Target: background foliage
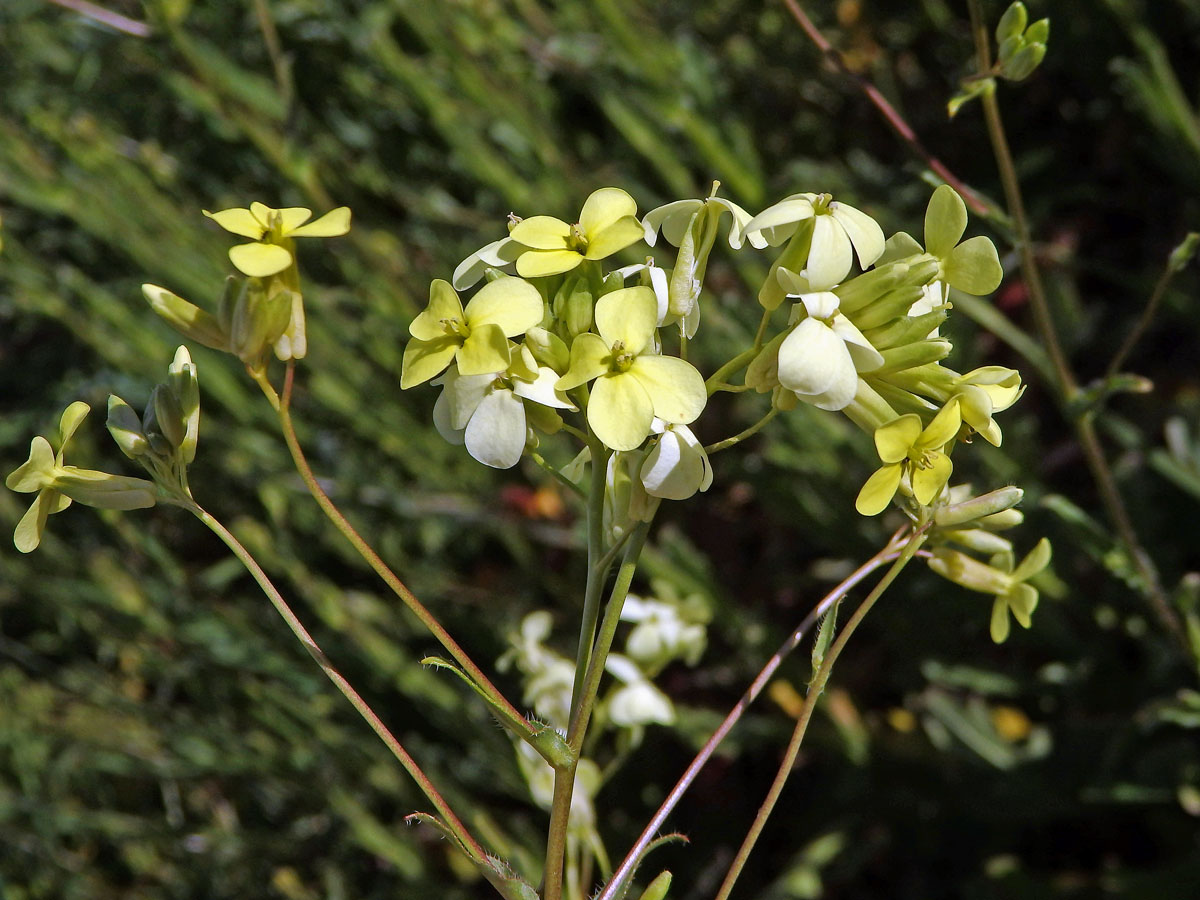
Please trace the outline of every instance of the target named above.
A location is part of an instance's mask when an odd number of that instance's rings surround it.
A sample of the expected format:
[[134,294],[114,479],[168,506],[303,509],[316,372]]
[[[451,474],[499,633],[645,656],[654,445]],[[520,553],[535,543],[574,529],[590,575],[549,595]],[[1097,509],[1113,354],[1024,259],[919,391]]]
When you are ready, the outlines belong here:
[[[648,209],[670,198],[703,195],[714,178],[751,212],[792,190],[829,190],[895,229],[917,230],[929,190],[920,165],[849,82],[827,70],[781,3],[487,0],[110,1],[107,7],[151,23],[150,37],[124,35],[42,0],[7,0],[0,9],[0,458],[7,473],[74,398],[101,409],[110,390],[139,407],[175,345],[139,296],[143,280],[215,300],[228,240],[198,212],[260,200],[272,205],[353,206],[354,230],[338,243],[303,249],[311,339],[296,404],[313,464],[384,555],[481,660],[495,659],[524,611],[547,606],[570,622],[581,582],[572,513],[534,471],[492,473],[442,441],[428,424],[433,392],[398,393],[401,346],[430,281],[502,230],[505,213],[571,215],[592,188],[619,183]],[[987,639],[987,602],[922,573],[907,576],[851,645],[784,803],[739,889],[753,897],[1193,896],[1200,879],[1200,708],[1195,666],[1147,612],[1108,530],[1071,432],[1045,384],[1023,285],[1010,254],[1008,279],[992,301],[961,307],[951,322],[959,371],[987,361],[1022,368],[1031,389],[1005,422],[1004,451],[976,452],[979,483],[1018,481],[1027,489],[1025,539],[1052,534],[1059,589],[1043,600],[1032,629],[995,648]],[[0,897],[25,898],[487,897],[433,834],[401,825],[424,802],[286,634],[240,568],[195,524],[166,508],[149,514],[66,513],[32,558],[0,547]],[[1139,315],[1170,250],[1200,219],[1200,124],[1195,105],[1200,6],[1196,0],[1066,0],[1030,8],[1054,18],[1048,58],[1033,80],[1000,88],[1067,349],[1084,379],[1098,376]],[[667,517],[648,555],[647,573],[713,603],[709,654],[699,670],[669,670],[663,685],[682,709],[678,729],[652,731],[635,764],[600,796],[609,851],[619,855],[702,738],[809,604],[885,536],[886,523],[861,520],[851,500],[872,466],[869,444],[842,420],[801,408],[739,455],[722,454],[713,491]],[[328,529],[290,469],[270,411],[228,359],[195,347],[204,400],[201,450],[191,478],[199,499],[234,529],[295,598],[325,646],[462,808],[475,799],[474,825],[520,867],[537,860],[545,822],[528,804],[507,740],[457,686],[415,664],[433,646]],[[1181,605],[1200,593],[1194,523],[1200,496],[1195,268],[1180,275],[1127,367],[1154,380],[1153,393],[1115,398],[1099,421],[1137,527]],[[854,69],[875,81],[952,171],[988,196],[1000,194],[978,109],[947,122],[943,107],[972,60],[965,11],[959,4],[843,1],[809,6]],[[796,659],[672,821],[693,843],[659,852],[683,899],[710,894],[773,772],[805,666]],[[743,273],[729,257],[710,265],[709,358],[758,320]],[[80,465],[119,459],[95,420],[74,439]],[[720,438],[757,418],[754,397],[721,408]],[[20,497],[0,491],[0,523],[16,524]],[[975,221],[1005,247],[1006,226]]]

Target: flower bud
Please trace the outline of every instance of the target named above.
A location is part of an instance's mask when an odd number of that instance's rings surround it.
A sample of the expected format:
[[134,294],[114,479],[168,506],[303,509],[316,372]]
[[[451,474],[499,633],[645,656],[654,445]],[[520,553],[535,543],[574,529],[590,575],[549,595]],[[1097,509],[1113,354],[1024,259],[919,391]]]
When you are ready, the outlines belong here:
[[965,501],[938,509],[934,516],[934,523],[940,527],[950,527],[960,525],[1010,509],[1022,501],[1024,491],[1016,486],[1008,486]]
[[881,376],[939,361],[949,355],[952,346],[948,340],[935,339],[921,341],[883,351],[881,355],[884,360],[884,365],[868,374],[872,376]]
[[150,284],[142,284],[142,290],[145,298],[155,312],[177,331],[185,337],[211,348],[225,351],[229,349],[227,336],[218,319],[203,310],[164,288]]
[[142,429],[141,422],[132,408],[120,398],[115,395],[110,395],[108,403],[108,415],[106,425],[111,435],[123,453],[131,459],[136,459],[150,451],[149,443]]
[[930,569],[951,581],[968,589],[983,593],[1002,595],[1009,589],[1012,580],[1009,575],[970,557],[959,551],[937,546],[933,551],[933,556],[928,563]]
[[891,322],[898,317],[907,316],[909,310],[923,295],[923,285],[900,285],[848,317],[862,330],[873,329]]

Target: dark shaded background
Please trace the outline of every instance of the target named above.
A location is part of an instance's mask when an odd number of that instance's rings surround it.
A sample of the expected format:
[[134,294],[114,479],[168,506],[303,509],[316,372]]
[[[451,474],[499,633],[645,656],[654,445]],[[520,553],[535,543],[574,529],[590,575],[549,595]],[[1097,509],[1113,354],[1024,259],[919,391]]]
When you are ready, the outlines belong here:
[[[76,462],[128,472],[97,420],[110,390],[139,407],[170,358],[176,337],[144,306],[138,285],[147,280],[210,304],[225,272],[227,239],[199,211],[248,203],[354,208],[351,236],[302,248],[311,344],[296,404],[311,462],[382,553],[481,661],[494,661],[522,613],[547,606],[570,633],[581,576],[573,509],[547,519],[529,504],[538,469],[490,472],[441,440],[428,424],[434,391],[398,392],[402,342],[431,280],[502,231],[505,213],[572,215],[592,188],[621,184],[646,208],[706,191],[712,179],[752,212],[793,190],[827,191],[874,214],[887,230],[918,230],[930,189],[920,164],[847,80],[829,71],[779,2],[270,0],[286,68],[275,69],[253,3],[109,0],[108,7],[153,25],[149,38],[118,33],[42,0],[5,0],[0,9],[0,460],[7,473],[73,399],[98,411],[72,442]],[[849,647],[783,802],[735,895],[760,898],[1194,897],[1200,889],[1200,706],[1195,667],[1149,613],[1109,532],[1078,447],[1038,368],[1012,345],[1032,322],[1004,225],[972,221],[1000,245],[1009,276],[993,299],[951,317],[955,369],[993,362],[1022,368],[1030,388],[1004,420],[1004,450],[976,446],[963,467],[981,485],[1017,481],[1028,490],[1019,550],[1050,534],[1055,570],[1032,629],[995,648],[987,637],[988,602],[921,571],[904,577]],[[0,898],[459,898],[488,896],[433,833],[401,822],[426,803],[295,644],[238,566],[199,525],[168,509],[122,515],[70,509],[30,558],[0,545]],[[1200,122],[1195,113],[1200,6],[1196,0],[1031,2],[1054,20],[1048,59],[1032,80],[1000,91],[1068,354],[1085,381],[1099,375],[1139,315],[1173,245],[1199,224]],[[887,522],[861,520],[851,500],[872,468],[870,444],[843,419],[801,408],[739,453],[722,454],[710,493],[664,514],[645,571],[713,604],[710,649],[700,669],[670,669],[661,682],[680,707],[680,728],[657,730],[601,800],[604,840],[618,858],[692,751],[811,602],[886,537]],[[270,410],[228,358],[194,347],[204,398],[201,448],[191,479],[199,500],[235,529],[296,602],[331,655],[366,693],[497,850],[535,875],[546,823],[528,804],[507,740],[456,684],[415,664],[435,647],[325,524],[290,468]],[[1196,527],[1200,485],[1195,268],[1177,278],[1127,368],[1154,379],[1154,393],[1114,398],[1100,429],[1141,535],[1183,607],[1199,590]],[[978,108],[947,122],[944,104],[972,63],[965,8],[957,3],[808,3],[852,68],[875,80],[939,157],[984,195],[1001,195]],[[792,721],[769,699],[746,721],[671,822],[693,840],[651,860],[674,871],[679,900],[710,897],[772,775]],[[725,256],[712,262],[700,358],[717,361],[757,323],[753,264]],[[715,440],[757,419],[762,401],[744,396],[708,414],[700,437]],[[29,499],[0,491],[0,523],[12,528]],[[782,672],[799,689],[807,677],[802,651]]]

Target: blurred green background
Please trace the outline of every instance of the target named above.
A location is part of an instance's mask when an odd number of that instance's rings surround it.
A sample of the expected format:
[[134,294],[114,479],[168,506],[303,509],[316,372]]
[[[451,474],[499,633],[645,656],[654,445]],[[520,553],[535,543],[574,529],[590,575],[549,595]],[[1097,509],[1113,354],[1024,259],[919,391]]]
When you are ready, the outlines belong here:
[[[295,402],[310,460],[340,504],[475,656],[489,666],[526,610],[549,607],[567,636],[582,582],[573,508],[554,515],[536,467],[490,472],[432,432],[432,391],[398,392],[401,347],[430,280],[502,233],[506,213],[572,216],[594,187],[622,185],[646,208],[706,193],[712,180],[752,212],[794,190],[831,191],[894,230],[918,231],[931,186],[917,160],[848,79],[829,70],[781,4],[720,0],[444,0],[105,0],[105,8],[151,26],[147,37],[121,32],[44,0],[5,0],[0,9],[0,465],[7,474],[72,399],[97,410],[73,441],[75,463],[130,472],[98,422],[109,391],[140,408],[177,342],[140,299],[140,283],[154,281],[206,306],[216,301],[229,240],[199,212],[248,203],[354,208],[349,237],[302,247],[311,346]],[[779,809],[734,896],[761,898],[1195,897],[1200,886],[1200,708],[1196,665],[1152,616],[1113,538],[1075,440],[1042,373],[1026,295],[1004,225],[972,220],[999,245],[1009,276],[995,296],[950,318],[956,370],[992,362],[1022,368],[1030,390],[1006,417],[1003,451],[976,445],[961,468],[981,486],[1018,481],[1027,491],[1019,552],[1051,535],[1057,576],[1029,631],[996,648],[987,637],[988,603],[920,570],[906,575],[850,644]],[[125,515],[70,509],[29,558],[0,541],[0,898],[461,898],[489,896],[431,831],[402,824],[425,801],[295,643],[241,569],[198,524],[167,508]],[[1030,82],[1000,89],[1059,325],[1082,380],[1099,376],[1141,312],[1171,248],[1200,223],[1200,1],[1030,0],[1031,16],[1052,15],[1050,55]],[[644,570],[713,604],[709,654],[698,669],[670,669],[660,682],[680,707],[679,728],[653,730],[632,765],[599,796],[605,842],[618,859],[692,752],[812,602],[887,536],[888,522],[861,520],[851,501],[873,466],[870,444],[841,418],[800,408],[739,452],[720,455],[711,492],[663,515]],[[235,530],[283,586],[324,645],[495,849],[535,877],[546,822],[529,804],[506,738],[456,684],[416,664],[435,647],[326,525],[289,465],[270,410],[231,359],[194,346],[203,396],[202,442],[191,480],[198,500]],[[1153,393],[1113,398],[1097,422],[1136,525],[1182,617],[1200,595],[1200,448],[1197,278],[1194,266],[1179,275],[1126,368],[1153,379]],[[854,70],[874,81],[953,172],[987,196],[1001,196],[979,109],[970,105],[950,123],[944,105],[971,66],[972,48],[962,3],[839,0],[806,5]],[[763,699],[670,822],[693,842],[657,852],[649,867],[674,869],[679,900],[710,897],[770,780],[792,723],[784,706]],[[724,254],[711,263],[700,359],[717,360],[758,322],[750,284],[762,269]],[[699,426],[705,441],[733,433],[762,414],[760,397],[719,403]],[[0,491],[0,525],[11,530],[29,498]],[[802,651],[780,673],[798,690],[807,678]],[[993,24],[1005,4],[984,4]]]

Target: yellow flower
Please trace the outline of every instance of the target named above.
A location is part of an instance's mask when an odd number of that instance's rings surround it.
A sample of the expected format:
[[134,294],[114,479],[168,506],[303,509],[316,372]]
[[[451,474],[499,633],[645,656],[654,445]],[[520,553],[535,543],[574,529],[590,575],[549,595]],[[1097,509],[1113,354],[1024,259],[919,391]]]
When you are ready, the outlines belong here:
[[570,271],[585,261],[602,259],[644,238],[644,229],[636,217],[636,203],[629,194],[617,188],[601,188],[591,194],[585,202],[578,222],[572,225],[551,216],[534,216],[521,221],[510,231],[510,239],[527,248],[516,260],[517,273],[523,277],[549,276]]
[[876,429],[874,437],[879,456],[884,465],[873,474],[863,486],[856,501],[856,508],[862,515],[875,515],[883,511],[894,497],[904,474],[909,474],[913,497],[923,506],[930,504],[947,483],[954,467],[944,448],[955,439],[961,425],[959,405],[956,399],[950,401],[922,431],[921,418],[915,414],[904,415]]
[[231,233],[251,238],[252,242],[235,246],[229,250],[229,259],[240,272],[252,277],[268,277],[284,271],[293,264],[292,237],[332,237],[346,234],[350,226],[351,210],[347,207],[339,207],[310,223],[311,211],[305,208],[274,209],[253,201],[248,208],[231,208],[212,213],[205,210],[203,214]]

